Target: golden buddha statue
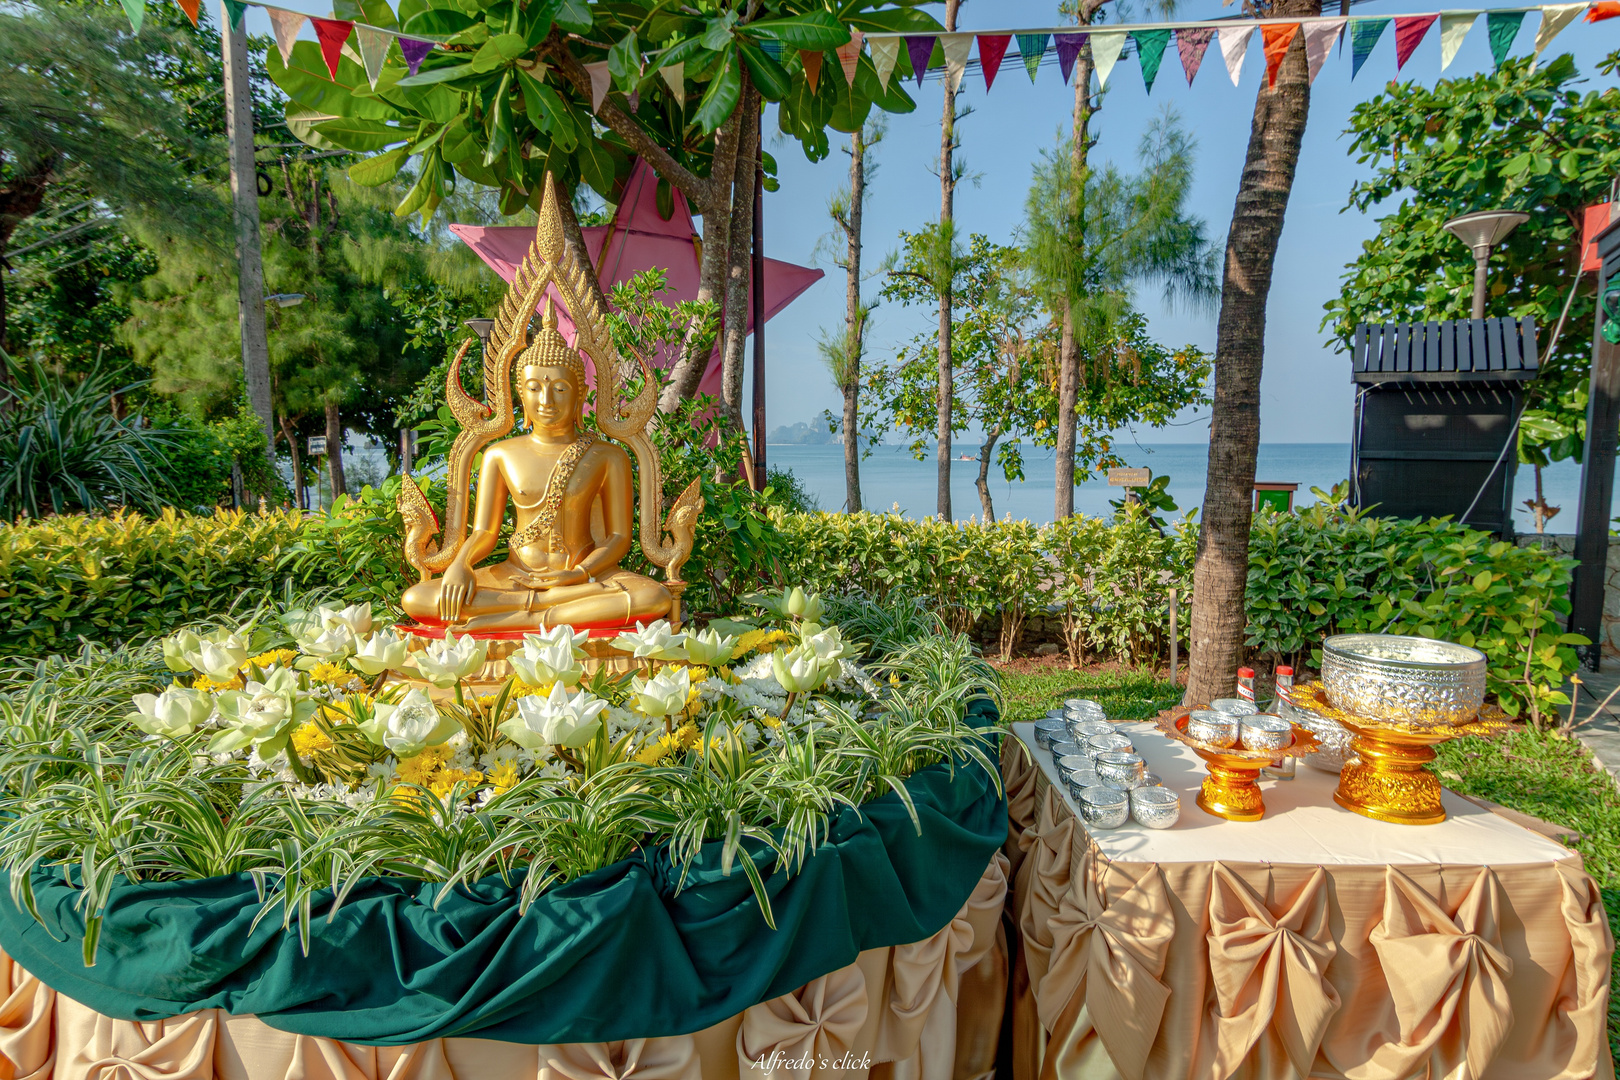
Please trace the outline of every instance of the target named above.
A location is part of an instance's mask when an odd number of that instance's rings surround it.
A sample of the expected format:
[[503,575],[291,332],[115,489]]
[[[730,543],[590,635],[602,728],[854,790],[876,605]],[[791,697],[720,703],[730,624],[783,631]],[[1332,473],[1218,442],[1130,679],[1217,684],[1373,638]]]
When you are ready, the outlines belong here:
[[[440,525],[414,482],[407,478],[398,501],[406,527],[406,556],[422,577],[404,593],[400,605],[421,627],[502,633],[559,626],[618,627],[665,617],[679,622],[680,570],[690,553],[701,496],[695,480],[675,502],[662,529],[657,528],[662,486],[658,457],[645,433],[656,403],[657,384],[643,359],[644,384],[632,402],[619,406],[620,359],[607,338],[600,299],[563,243],[553,184],[548,175],[535,241],[515,274],[485,349],[485,405],[461,390],[460,365],[472,341],[464,342],[447,377],[447,403],[463,427],[449,455],[447,517],[442,546],[431,543]],[[635,537],[635,472],[640,476],[641,544],[649,560],[666,571],[664,583],[621,567]],[[560,295],[577,328],[576,350],[562,338],[549,297],[541,327],[529,344],[529,323],[548,286]],[[590,357],[597,376],[596,433],[580,428],[588,387],[582,352]],[[489,567],[477,566],[495,550],[509,499],[515,510],[507,560]],[[515,365],[527,434],[501,439],[513,427],[512,376]],[[469,530],[470,471],[479,452],[483,458]],[[623,442],[637,455],[636,472],[625,449],[600,435]]]

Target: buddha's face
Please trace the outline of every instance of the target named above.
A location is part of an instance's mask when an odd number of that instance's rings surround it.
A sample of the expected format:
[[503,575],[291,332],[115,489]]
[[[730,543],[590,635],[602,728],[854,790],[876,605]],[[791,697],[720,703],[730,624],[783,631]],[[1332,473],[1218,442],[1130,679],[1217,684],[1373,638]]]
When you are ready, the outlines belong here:
[[574,428],[577,423],[582,396],[575,374],[566,366],[528,365],[522,369],[522,379],[519,391],[526,419],[534,431],[557,431]]

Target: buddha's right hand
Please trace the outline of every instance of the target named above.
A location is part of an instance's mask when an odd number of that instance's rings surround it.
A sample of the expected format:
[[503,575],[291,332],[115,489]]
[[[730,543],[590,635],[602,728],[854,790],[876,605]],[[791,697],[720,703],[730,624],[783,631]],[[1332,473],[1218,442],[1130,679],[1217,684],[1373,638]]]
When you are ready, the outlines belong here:
[[438,600],[439,615],[447,624],[460,621],[462,606],[476,595],[477,585],[473,571],[458,561],[447,568],[442,580]]

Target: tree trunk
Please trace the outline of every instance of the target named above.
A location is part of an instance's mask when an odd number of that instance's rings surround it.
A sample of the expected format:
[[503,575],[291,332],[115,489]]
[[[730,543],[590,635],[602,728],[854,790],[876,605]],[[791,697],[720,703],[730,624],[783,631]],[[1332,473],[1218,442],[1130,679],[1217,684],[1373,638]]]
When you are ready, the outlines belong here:
[[1002,427],[998,424],[993,430],[987,433],[978,455],[979,467],[976,479],[976,486],[980,499],[984,522],[990,523],[996,520],[988,482],[988,475],[993,449],[1002,434]]
[[[4,258],[11,237],[22,222],[40,210],[57,158],[53,155],[38,163],[28,173],[15,177],[0,190],[0,349],[7,348],[8,316],[6,285],[6,266]],[[0,164],[5,160],[0,154]]]
[[[1274,90],[1262,86],[1257,97],[1248,151],[1228,237],[1218,324],[1208,470],[1195,568],[1186,702],[1204,702],[1233,693],[1246,624],[1245,594],[1252,500],[1259,436],[1259,394],[1263,362],[1266,306],[1275,258],[1308,114],[1309,92],[1303,35],[1296,35],[1281,65]],[[1320,15],[1321,0],[1285,0],[1270,13],[1281,17]]]
[[847,229],[846,278],[846,348],[842,390],[843,398],[843,443],[846,479],[846,512],[859,513],[864,509],[860,481],[859,412],[860,365],[863,343],[863,314],[861,310],[860,284],[862,241],[862,207],[865,181],[864,164],[865,147],[862,129],[852,134],[851,148],[849,224]]
[[[937,492],[937,514],[944,521],[952,520],[951,495],[951,463],[953,387],[951,271],[949,267],[938,267],[944,276],[939,293],[939,310],[936,457],[938,471]],[[956,88],[947,69],[943,84],[943,103],[940,163],[941,201],[940,223],[941,256],[948,257],[952,240],[954,184],[953,163]],[[946,0],[945,27],[947,32],[955,32],[960,0]]]
[[596,268],[584,239],[573,202],[573,191],[559,186],[558,193],[558,208],[566,244],[573,249],[574,256],[584,269],[587,280],[593,289],[605,297],[606,293],[597,275]]
[[743,85],[737,110],[742,118],[733,170],[724,301],[722,364],[722,395],[723,413],[734,431],[743,431],[742,395],[752,265],[751,246],[753,233],[754,179],[759,160],[760,102],[758,92],[752,85],[745,68],[742,75]]
[[278,416],[279,425],[289,445],[292,475],[293,506],[298,509],[307,509],[303,495],[304,490],[301,455],[298,443],[298,435],[283,413]]
[[327,454],[332,494],[334,499],[346,494],[342,454],[343,429],[339,405],[335,399],[328,397],[325,403]]

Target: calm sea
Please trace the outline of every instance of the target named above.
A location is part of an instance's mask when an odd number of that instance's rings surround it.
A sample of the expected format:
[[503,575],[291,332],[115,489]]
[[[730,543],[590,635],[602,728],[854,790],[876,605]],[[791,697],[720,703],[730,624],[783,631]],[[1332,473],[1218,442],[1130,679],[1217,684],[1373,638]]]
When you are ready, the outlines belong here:
[[[865,508],[884,511],[895,507],[911,517],[934,514],[937,469],[932,458],[919,463],[904,447],[880,446],[860,465]],[[1327,490],[1348,477],[1350,444],[1273,443],[1260,446],[1256,479],[1260,481],[1298,483],[1297,505],[1316,501],[1309,491],[1312,486]],[[996,515],[1045,523],[1053,518],[1053,459],[1051,451],[1025,447],[1025,481],[1008,483],[992,462],[989,485]],[[1169,492],[1183,511],[1201,504],[1207,468],[1207,446],[1200,444],[1165,444],[1139,447],[1133,444],[1120,452],[1130,466],[1151,468],[1154,476],[1170,475]],[[770,465],[790,469],[824,510],[841,510],[846,499],[841,446],[772,445],[767,452]],[[1549,525],[1549,532],[1573,532],[1579,485],[1579,463],[1562,462],[1542,471],[1546,500],[1563,510]],[[976,487],[977,459],[952,463],[953,514],[959,519],[982,515]],[[1101,474],[1076,488],[1075,511],[1098,517],[1113,512],[1108,500],[1120,497],[1120,490],[1109,488]],[[1523,466],[1515,480],[1516,524],[1520,531],[1532,531],[1531,517],[1521,504],[1534,493],[1532,469]],[[955,454],[977,455],[979,444],[957,444]]]

